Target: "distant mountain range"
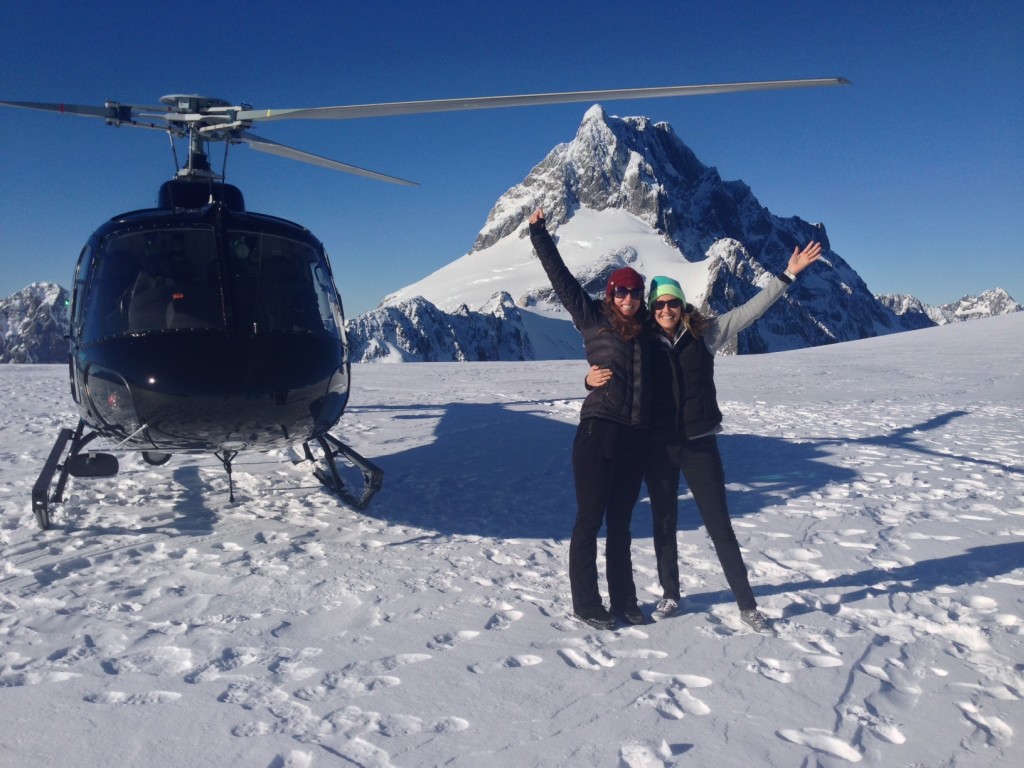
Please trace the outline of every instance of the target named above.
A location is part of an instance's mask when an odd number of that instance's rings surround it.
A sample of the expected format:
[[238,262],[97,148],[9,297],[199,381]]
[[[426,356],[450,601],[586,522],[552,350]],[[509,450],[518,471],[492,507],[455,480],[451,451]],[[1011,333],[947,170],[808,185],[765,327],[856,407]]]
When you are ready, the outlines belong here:
[[[927,307],[912,297],[875,297],[852,267],[832,250],[824,225],[771,215],[742,181],[723,181],[716,169],[703,165],[668,125],[639,117],[616,118],[595,105],[587,112],[573,141],[556,147],[526,178],[498,199],[469,253],[412,285],[393,293],[376,309],[350,323],[354,360],[550,359],[583,357],[581,342],[532,254],[525,221],[533,209],[541,207],[567,264],[592,295],[600,296],[610,272],[629,264],[649,278],[662,273],[681,280],[689,301],[706,313],[722,313],[753,296],[770,276],[783,270],[794,247],[815,239],[824,245],[823,261],[807,270],[781,300],[762,319],[742,333],[726,353],[749,353],[785,350],[912,330],[952,321],[1023,309],[1000,289],[937,308]],[[458,340],[463,327],[492,328],[496,306],[511,334],[500,343],[473,346],[472,356]],[[416,340],[421,338],[453,340],[448,346],[432,345],[428,354]],[[408,332],[411,316],[403,309],[416,300],[417,332]],[[426,327],[421,301],[438,308]]]
[[985,292],[978,296],[965,296],[957,301],[936,307],[925,305],[913,296],[902,294],[890,294],[879,296],[879,300],[900,316],[921,323],[920,327],[946,324],[1022,311],[1024,307],[1018,303],[1003,289],[996,288]]
[[[567,264],[593,296],[601,295],[610,272],[629,264],[649,278],[662,273],[680,279],[689,301],[706,313],[722,313],[753,296],[773,274],[783,270],[794,247],[815,239],[823,244],[822,261],[806,270],[778,303],[724,352],[738,354],[777,351],[851,340],[1024,310],[1000,288],[934,308],[906,295],[873,296],[857,272],[832,249],[824,225],[771,215],[742,181],[723,181],[715,168],[703,165],[667,124],[640,117],[613,118],[597,105],[587,112],[573,141],[556,147],[527,177],[497,200],[470,252],[427,277],[386,297],[377,309],[346,321],[353,362],[581,359],[581,341],[532,254],[525,220],[534,208],[541,207]],[[67,291],[53,283],[36,283],[0,302],[0,362],[53,363],[66,361]]]

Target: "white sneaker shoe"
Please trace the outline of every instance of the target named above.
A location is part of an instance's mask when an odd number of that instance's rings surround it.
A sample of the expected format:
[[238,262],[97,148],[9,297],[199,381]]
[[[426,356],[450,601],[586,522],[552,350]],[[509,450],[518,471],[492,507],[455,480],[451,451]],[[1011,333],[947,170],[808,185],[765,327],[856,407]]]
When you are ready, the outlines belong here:
[[660,600],[651,616],[652,621],[657,622],[677,614],[680,611],[679,602],[672,599],[665,598]]
[[740,618],[742,623],[754,631],[761,634],[769,634],[773,631],[767,617],[757,609],[740,610]]

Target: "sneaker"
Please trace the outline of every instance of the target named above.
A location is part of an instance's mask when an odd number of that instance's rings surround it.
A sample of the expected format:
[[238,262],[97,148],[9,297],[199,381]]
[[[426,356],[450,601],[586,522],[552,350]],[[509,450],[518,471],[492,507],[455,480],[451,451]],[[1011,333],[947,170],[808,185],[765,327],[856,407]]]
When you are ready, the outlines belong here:
[[638,605],[634,604],[620,610],[615,610],[614,613],[628,624],[633,625],[642,625],[646,623],[646,619]]
[[593,628],[600,630],[611,630],[615,628],[616,624],[615,620],[611,614],[602,606],[592,614],[586,616],[576,613],[575,618]]
[[677,614],[680,610],[679,601],[670,598],[666,598],[659,601],[651,617],[652,621],[657,622]]
[[740,618],[742,623],[757,633],[766,634],[771,633],[772,629],[767,618],[762,612],[755,608],[740,611]]

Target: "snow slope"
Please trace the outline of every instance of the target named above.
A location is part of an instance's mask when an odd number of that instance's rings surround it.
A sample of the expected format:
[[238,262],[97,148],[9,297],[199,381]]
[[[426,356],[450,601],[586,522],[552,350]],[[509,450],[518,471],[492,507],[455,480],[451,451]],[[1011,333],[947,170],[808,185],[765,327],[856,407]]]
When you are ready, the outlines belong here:
[[[707,262],[692,263],[685,261],[677,250],[647,224],[626,211],[615,209],[599,211],[582,208],[554,232],[558,239],[559,250],[566,264],[574,274],[584,273],[603,257],[629,253],[624,263],[628,263],[648,278],[661,274],[670,274],[679,279],[692,302],[699,303],[707,284]],[[521,237],[506,237],[489,248],[469,253],[415,283],[387,296],[387,303],[422,295],[440,308],[450,312],[465,304],[471,308],[481,307],[499,290],[506,290],[515,300],[530,292],[542,290],[550,291],[550,284],[532,249],[524,222]],[[556,302],[552,309],[563,320],[568,317]]]
[[[791,352],[718,359],[718,380],[728,433],[721,437],[734,519],[762,609],[776,621],[777,636],[741,631],[725,582],[688,497],[683,497],[679,535],[686,613],[658,624],[597,633],[568,618],[567,548],[574,507],[569,451],[582,398],[583,362],[356,366],[355,395],[339,433],[386,469],[385,488],[363,514],[341,506],[284,454],[250,455],[236,463],[237,503],[228,503],[226,477],[214,458],[176,457],[161,469],[128,457],[114,480],[72,481],[52,531],[36,530],[28,494],[58,428],[74,420],[63,366],[0,366],[3,447],[0,455],[0,763],[23,768],[93,766],[629,766],[1010,766],[1024,757],[1024,351],[1024,314]],[[647,611],[658,598],[647,501],[640,501],[634,520],[634,564]]]

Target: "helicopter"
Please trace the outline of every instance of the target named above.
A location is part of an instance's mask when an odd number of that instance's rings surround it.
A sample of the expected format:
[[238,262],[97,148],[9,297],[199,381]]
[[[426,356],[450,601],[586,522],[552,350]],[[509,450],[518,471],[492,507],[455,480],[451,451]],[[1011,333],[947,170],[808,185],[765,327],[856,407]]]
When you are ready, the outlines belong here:
[[[243,144],[258,151],[383,182],[415,187],[413,182],[285,146],[252,133],[253,126],[286,118],[340,120],[607,100],[659,98],[850,84],[844,77],[480,97],[291,109],[255,109],[252,105],[192,94],[169,94],[150,107],[107,101],[101,106],[0,100],[6,106],[102,119],[107,125],[155,129],[169,134],[176,173],[159,187],[156,206],[117,214],[98,227],[81,250],[74,272],[67,339],[70,393],[80,415],[76,427],[62,427],[32,489],[32,509],[39,528],[51,526],[51,504],[61,503],[68,478],[111,478],[121,469],[115,451],[140,452],[142,460],[153,466],[165,465],[173,454],[213,454],[227,472],[230,501],[234,501],[232,467],[240,452],[300,447],[317,480],[357,509],[364,509],[383,484],[383,470],[330,433],[349,401],[351,374],[342,303],[324,245],[306,227],[286,219],[247,210],[241,190],[225,181],[228,146]],[[208,148],[213,143],[225,144],[223,173],[212,170]],[[363,489],[350,491],[340,471],[348,465],[362,475]],[[92,450],[92,442],[101,437],[115,444],[107,451]],[[187,142],[187,157],[179,164],[175,141]]]

